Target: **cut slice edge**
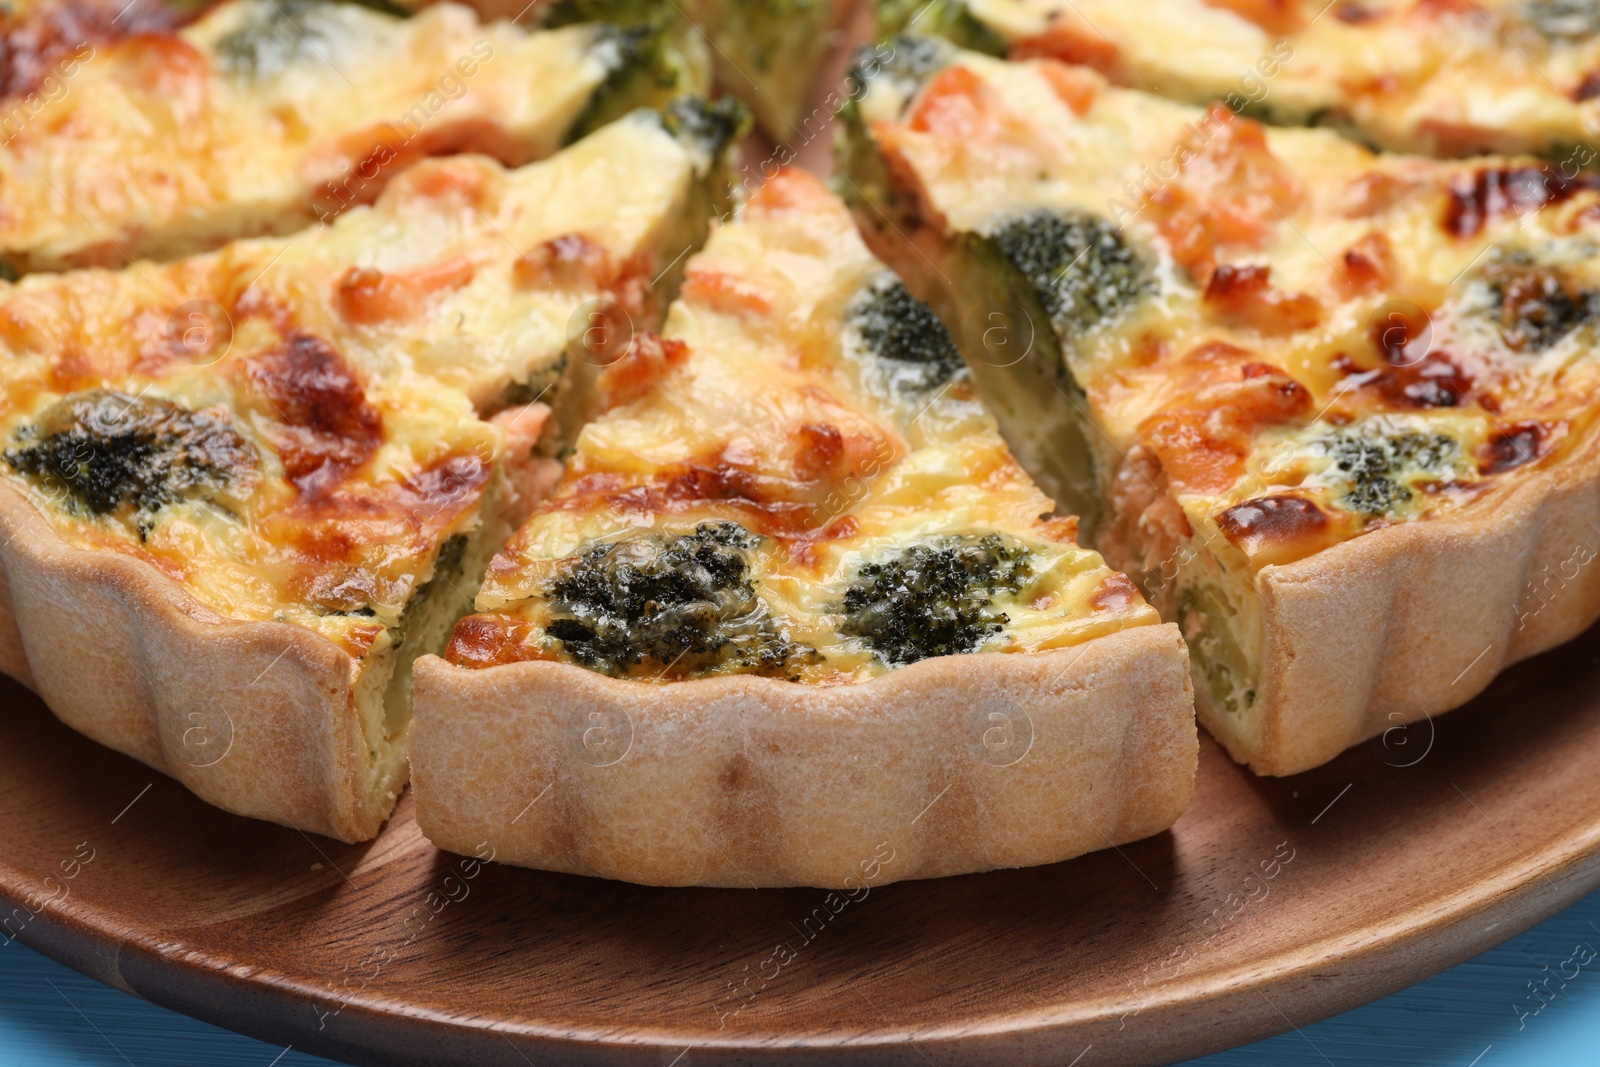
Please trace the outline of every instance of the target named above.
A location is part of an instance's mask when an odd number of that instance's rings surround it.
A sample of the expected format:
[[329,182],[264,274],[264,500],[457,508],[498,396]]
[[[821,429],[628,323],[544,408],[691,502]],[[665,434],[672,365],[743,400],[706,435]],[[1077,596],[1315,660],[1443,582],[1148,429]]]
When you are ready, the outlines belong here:
[[[372,645],[359,653],[292,622],[230,618],[203,603],[181,584],[132,554],[73,544],[22,488],[0,482],[0,587],[0,669],[32,688],[67,726],[179,780],[201,799],[227,810],[352,842],[375,837],[407,782],[412,662],[423,653],[442,649],[457,618],[467,611],[489,561],[552,483],[556,445],[541,416],[514,433],[504,424],[486,487],[464,517],[442,533],[407,602],[400,625],[382,628]],[[680,145],[685,165],[677,210],[657,235],[698,244],[717,209],[741,115],[688,103],[668,109],[659,122]],[[670,264],[655,277],[650,316],[678,279]],[[580,336],[545,358],[578,361],[584,354]],[[652,248],[652,259],[676,262],[674,249]],[[503,414],[528,414],[525,406]]]
[[1171,826],[1191,800],[1197,755],[1186,654],[1175,626],[1164,624],[1124,629],[1075,647],[1034,654],[977,654],[926,659],[858,684],[822,687],[742,674],[657,685],[614,679],[566,663],[527,661],[486,669],[464,668],[430,656],[416,663],[417,717],[411,741],[418,826],[440,848],[526,866],[653,885],[749,888],[804,885],[858,891],[896,881],[1050,863],[1161,832]]
[[[300,231],[375,198],[391,179],[418,160],[479,151],[512,168],[549,155],[637,106],[662,106],[676,96],[709,89],[709,61],[689,34],[660,27],[617,28],[603,23],[529,32],[505,22],[479,24],[471,12],[450,4],[403,20],[358,4],[281,6],[259,0],[228,0],[179,28],[139,34],[116,30],[50,75],[73,91],[13,109],[24,118],[0,156],[15,216],[0,235],[0,259],[12,273],[123,266],[143,259],[172,260],[220,247],[230,240]],[[85,141],[78,130],[145,107],[157,112],[142,119],[153,128],[187,121],[194,128],[163,158],[151,138],[128,132],[108,157],[106,138]],[[326,54],[340,44],[369,47],[387,35],[401,35],[406,62],[376,72],[372,54],[358,53],[363,71]],[[162,111],[172,99],[194,97],[210,108],[198,123]],[[326,100],[308,99],[306,85],[279,85],[307,73],[326,80]],[[153,93],[124,69],[159,73],[175,86]],[[229,141],[206,131],[253,125],[253,140]],[[20,18],[50,18],[37,4]],[[314,41],[323,22],[330,41]],[[232,180],[210,168],[232,167]],[[260,63],[287,65],[259,71]]]
[[[1020,413],[1003,426],[1020,455],[1094,499],[1089,539],[1111,565],[1135,578],[1165,618],[1176,620],[1189,644],[1198,718],[1236,760],[1267,776],[1295,774],[1326,763],[1356,743],[1382,737],[1384,759],[1403,761],[1425,756],[1433,716],[1464,705],[1507,666],[1569,640],[1600,618],[1600,576],[1588,563],[1600,555],[1600,456],[1590,427],[1587,451],[1574,450],[1574,461],[1502,488],[1464,513],[1380,527],[1293,562],[1263,566],[1249,577],[1217,559],[1201,538],[1170,532],[1188,525],[1154,458],[1111,450],[1086,407],[1058,399],[1054,412],[1039,417],[1042,371],[1000,357],[984,318],[1000,307],[1000,337],[1016,337],[1016,323],[1044,321],[1028,282],[1011,270],[976,315],[967,298],[993,292],[997,280],[976,270],[967,250],[977,235],[951,231],[898,174],[852,105],[846,114],[840,155],[853,207],[868,244],[949,321],[986,390],[1002,398],[995,410]],[[1090,443],[1077,456],[1050,456],[1036,426],[1072,423],[1067,439]],[[926,42],[928,63],[943,63],[956,54],[943,42]],[[1044,330],[1047,362],[1060,365],[1056,336]]]
[[[642,519],[634,502],[615,515],[583,487],[608,485],[606,459],[652,478],[646,446],[625,447],[628,426],[654,427],[655,393],[715,451],[726,426],[697,420],[679,385],[751,361],[771,388],[865,400],[832,374],[857,360],[817,319],[843,315],[886,274],[861,245],[842,205],[806,175],[780,176],[757,193],[761,207],[720,230],[689,270],[697,288],[674,308],[658,359],[669,368],[622,395],[573,464],[577,471],[498,560],[476,616],[462,622],[449,658],[419,659],[412,755],[417,824],[439,846],[520,865],[659,885],[852,886],[1052,862],[1164,830],[1180,815],[1192,793],[1197,751],[1187,659],[1176,626],[1160,623],[1123,578],[1092,559],[1099,589],[1119,591],[1103,604],[1089,591],[1045,598],[1043,585],[1005,604],[1004,636],[954,655],[944,643],[902,659],[871,645],[884,673],[850,672],[856,645],[845,587],[951,532],[896,479],[927,477],[940,486],[974,464],[996,487],[961,482],[952,492],[996,495],[979,529],[1039,538],[1070,542],[1070,520],[1051,528],[1038,513],[1050,507],[1009,459],[963,459],[979,429],[964,375],[957,391],[970,425],[945,408],[930,417],[971,431],[922,429],[927,441],[857,480],[884,479],[889,505],[872,504],[874,489],[848,508],[848,530],[813,574],[778,547],[752,564],[750,591],[781,619],[783,640],[811,651],[826,670],[715,659],[674,676],[673,645],[649,654],[648,670],[595,657],[610,626],[583,637],[580,611],[558,629],[546,601],[558,595],[542,576],[553,566],[616,551],[633,584],[665,553],[653,537],[701,522],[738,531],[722,496]],[[818,440],[844,439],[845,433],[776,404]],[[781,325],[803,319],[811,346],[792,358]],[[643,609],[669,619],[675,603],[667,589]],[[1107,624],[1072,635],[1067,622],[1107,613]],[[751,480],[787,469],[779,459],[752,462]],[[705,585],[728,561],[695,557]],[[928,413],[956,379],[906,409]],[[983,458],[1005,450],[987,421]],[[796,315],[787,285],[821,314]],[[615,488],[630,502],[637,487],[619,472]],[[744,626],[755,613],[740,605],[735,623]],[[744,436],[740,451],[768,455]],[[817,592],[780,593],[812,581]]]

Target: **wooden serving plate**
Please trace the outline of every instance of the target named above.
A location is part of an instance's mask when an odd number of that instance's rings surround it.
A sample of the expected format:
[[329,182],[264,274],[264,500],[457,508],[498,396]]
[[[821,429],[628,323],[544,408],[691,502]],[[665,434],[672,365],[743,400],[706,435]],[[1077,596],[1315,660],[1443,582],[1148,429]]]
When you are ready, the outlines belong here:
[[1396,990],[1518,933],[1600,886],[1600,627],[1566,647],[1512,669],[1471,706],[1349,751],[1328,766],[1290,779],[1256,779],[1203,739],[1197,798],[1171,833],[1055,866],[878,887],[832,911],[822,890],[663,890],[479,864],[437,851],[420,837],[405,802],[378,841],[352,847],[215,811],[157,773],[72,734],[20,687],[0,681],[0,894],[12,904],[7,932],[68,965],[147,999],[279,1044],[368,1064],[737,1063],[763,1055],[815,1063],[1144,1064],[1202,1054],[1310,1022]]

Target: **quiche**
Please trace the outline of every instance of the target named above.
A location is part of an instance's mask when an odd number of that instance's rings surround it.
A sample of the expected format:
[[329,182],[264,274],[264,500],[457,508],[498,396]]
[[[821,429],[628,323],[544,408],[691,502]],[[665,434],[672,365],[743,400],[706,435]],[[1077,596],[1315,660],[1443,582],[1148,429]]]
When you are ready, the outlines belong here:
[[[541,23],[551,26],[601,20],[621,25],[690,26],[709,49],[715,82],[721,89],[740,98],[752,112],[760,129],[777,144],[815,136],[818,119],[806,126],[802,114],[817,73],[859,0],[680,0],[671,4],[655,0],[464,0],[485,18],[509,18],[523,24]],[[432,0],[402,0],[404,7],[417,8]]]
[[664,112],[636,111],[544,161],[511,171],[480,155],[419,163],[392,180],[376,202],[291,238],[257,238],[173,263],[31,275],[0,290],[0,669],[33,688],[66,724],[173,777],[222,808],[351,841],[374,837],[405,782],[412,660],[442,648],[491,557],[555,477],[547,403],[577,401],[588,379],[575,368],[604,359],[607,339],[655,322],[685,253],[701,241],[727,182],[724,148],[742,129],[734,109],[686,100]]
[[1095,68],[1115,83],[1198,104],[1220,101],[1248,116],[1285,125],[1326,124],[1374,147],[1453,157],[1485,152],[1532,153],[1588,170],[1600,156],[1600,6],[1589,0],[1154,0],[1136,5],[1100,0],[879,0],[880,32],[943,33],[964,47],[1018,59],[1047,57]]
[[861,242],[846,207],[805,172],[789,170],[762,186],[691,262],[662,334],[644,333],[598,376],[595,414],[577,437],[560,482],[490,565],[473,614],[458,622],[445,656],[418,660],[412,757],[417,823],[435,844],[461,852],[489,847],[502,862],[659,885],[848,886],[883,846],[887,881],[1051,862],[1167,829],[1190,799],[1198,753],[1187,664],[1179,634],[1061,518],[1008,451],[947,330]]
[[1448,161],[1375,153],[1326,130],[1264,127],[1220,104],[1205,110],[1114,85],[1096,72],[1047,58],[1007,62],[928,38],[899,39],[892,63],[857,72],[870,87],[849,116],[844,180],[871,243],[951,325],[1019,453],[1083,519],[1086,539],[1129,573],[1190,644],[1199,718],[1235,757],[1263,774],[1289,774],[1318,765],[1359,740],[1465,703],[1504,666],[1575,636],[1600,615],[1600,448],[1595,439],[1600,400],[1600,178],[1525,156]]
[[639,104],[657,104],[706,86],[704,48],[685,34],[657,28],[585,24],[529,33],[507,22],[480,24],[470,10],[446,3],[405,19],[353,4],[297,0],[238,0],[179,8],[154,0],[21,1],[0,13],[0,132],[0,262],[14,272],[124,266],[141,258],[168,259],[211,249],[232,238],[286,234],[373,200],[396,174],[423,157],[478,151],[513,167],[538,159]]

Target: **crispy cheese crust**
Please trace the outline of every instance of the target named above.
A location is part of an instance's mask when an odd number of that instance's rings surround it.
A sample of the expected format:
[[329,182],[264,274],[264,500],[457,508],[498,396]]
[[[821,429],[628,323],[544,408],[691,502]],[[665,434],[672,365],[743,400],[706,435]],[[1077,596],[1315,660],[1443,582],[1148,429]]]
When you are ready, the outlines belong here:
[[943,32],[963,46],[1020,59],[1047,57],[1095,68],[1114,83],[1197,104],[1221,101],[1237,112],[1284,125],[1331,125],[1359,141],[1397,151],[1453,156],[1481,153],[1533,153],[1587,168],[1598,160],[1593,141],[1600,115],[1600,12],[1590,3],[1555,0],[1163,0],[1134,5],[1108,0],[880,0],[881,31]]
[[546,157],[602,117],[683,92],[704,91],[704,74],[688,62],[644,80],[625,78],[646,43],[609,26],[589,24],[529,33],[507,22],[480,24],[468,9],[446,3],[404,20],[353,4],[281,0],[232,0],[183,13],[146,0],[122,18],[125,3],[80,0],[71,4],[31,3],[13,7],[0,21],[9,78],[0,88],[0,258],[16,272],[90,266],[121,267],[143,257],[167,259],[216,247],[232,238],[288,233],[375,199],[391,179],[419,158],[463,152],[485,153],[512,167]]
[[[885,254],[957,323],[979,362],[1002,363],[981,328],[998,308],[1009,336],[1039,336],[1038,355],[1007,374],[1031,382],[1053,369],[1083,447],[1055,464],[1096,514],[1095,544],[1128,569],[1191,642],[1201,718],[1236,756],[1266,774],[1306,770],[1374,732],[1463,704],[1504,664],[1570,637],[1600,613],[1600,587],[1587,564],[1600,549],[1595,472],[1600,276],[1594,266],[1600,186],[1585,173],[1521,157],[1448,162],[1374,154],[1327,131],[1267,129],[1218,105],[1206,112],[1109,85],[1097,73],[1045,59],[1009,63],[925,41],[917,68],[884,67],[855,118],[850,168],[865,196],[859,216]],[[1479,573],[1444,565],[1445,552],[1501,561]],[[1553,592],[1539,592],[1551,569],[1562,573]]]
[[[1052,506],[1011,458],[942,325],[866,252],[844,207],[803,172],[784,172],[763,187],[693,261],[662,338],[643,337],[599,378],[604,413],[582,431],[561,483],[491,566],[474,615],[459,623],[447,659],[420,667],[414,758],[419,825],[438,844],[467,851],[486,840],[507,861],[660,884],[842,885],[862,844],[942,773],[963,783],[955,811],[1022,803],[1028,832],[923,838],[895,879],[1052,861],[1170,824],[1189,797],[1195,754],[1184,673],[1171,659],[1180,642],[1126,579],[1073,540],[1075,522],[1050,517]],[[621,729],[633,740],[593,774],[556,736],[597,737]],[[521,827],[515,798],[535,779],[560,793]],[[1042,743],[1036,755],[987,759],[981,738],[1012,746],[1021,732]],[[1105,803],[1121,814],[1101,825],[1085,810]]]
[[[392,183],[377,203],[296,238],[251,240],[174,264],[32,276],[0,289],[0,467],[14,636],[4,664],[75,728],[178,777],[205,798],[231,810],[352,840],[374,835],[404,782],[411,657],[441,647],[492,554],[553,480],[553,463],[536,452],[549,408],[532,400],[557,394],[571,338],[592,332],[590,320],[654,322],[656,290],[675,284],[670,265],[703,237],[720,174],[716,145],[672,134],[660,114],[644,111],[617,122],[545,162],[511,172],[480,156],[422,163]],[[93,640],[71,643],[63,631],[88,619]]]

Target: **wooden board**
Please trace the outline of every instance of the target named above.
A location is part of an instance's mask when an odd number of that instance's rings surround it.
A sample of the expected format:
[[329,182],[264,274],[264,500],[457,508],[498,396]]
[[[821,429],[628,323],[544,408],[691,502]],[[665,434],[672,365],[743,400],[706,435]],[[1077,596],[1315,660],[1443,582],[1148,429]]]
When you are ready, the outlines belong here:
[[773,1052],[794,1063],[1154,1063],[1212,1051],[1304,1024],[1400,988],[1515,934],[1600,886],[1600,628],[1569,646],[1513,669],[1470,707],[1352,750],[1322,769],[1289,779],[1256,779],[1204,741],[1196,802],[1171,833],[1053,867],[884,886],[832,913],[821,891],[663,890],[469,863],[428,846],[403,807],[378,841],[351,847],[214,811],[156,773],[71,734],[19,687],[0,681],[0,895],[11,901],[9,931],[51,956],[134,994],[280,1044],[367,1064],[730,1063]]

